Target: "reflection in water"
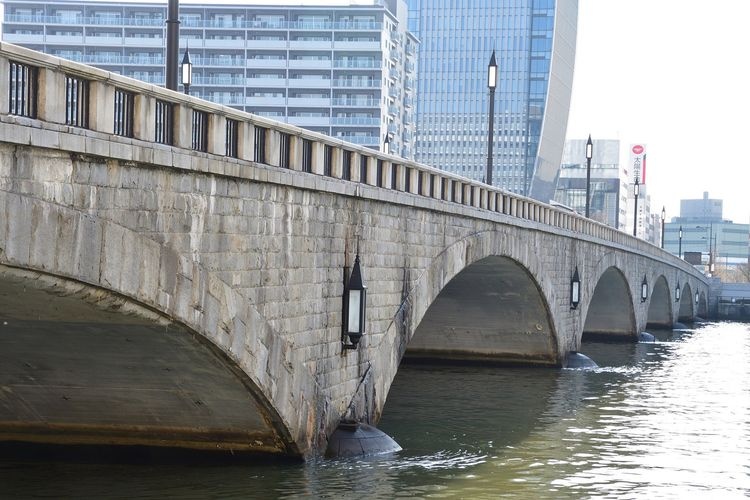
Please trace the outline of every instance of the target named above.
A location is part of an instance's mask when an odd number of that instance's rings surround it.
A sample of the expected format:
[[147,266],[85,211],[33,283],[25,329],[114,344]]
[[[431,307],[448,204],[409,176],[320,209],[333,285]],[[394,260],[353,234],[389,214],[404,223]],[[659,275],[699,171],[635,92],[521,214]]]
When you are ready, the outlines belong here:
[[321,461],[312,463],[168,464],[128,465],[6,460],[0,463],[1,496],[15,497],[202,498],[392,498],[398,496],[452,498],[635,498],[746,497],[750,492],[750,333],[748,325],[723,323],[685,332],[656,332],[658,342],[645,344],[584,344],[582,351],[601,366],[590,370],[521,369],[486,367],[402,366],[390,393],[380,428],[394,437],[405,450],[394,455],[363,460]]

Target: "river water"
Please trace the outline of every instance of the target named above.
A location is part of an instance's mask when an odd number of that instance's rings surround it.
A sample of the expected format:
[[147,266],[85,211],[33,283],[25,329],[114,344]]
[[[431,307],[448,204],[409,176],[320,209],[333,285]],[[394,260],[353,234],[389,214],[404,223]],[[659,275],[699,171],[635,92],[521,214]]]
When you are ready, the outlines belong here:
[[61,460],[47,456],[30,460],[7,455],[0,462],[0,498],[382,498],[409,497],[432,498],[682,498],[746,498],[750,496],[750,325],[737,323],[709,324],[690,331],[660,332],[656,344],[623,344],[584,343],[582,351],[597,362],[600,368],[581,370],[481,367],[402,366],[392,387],[379,428],[394,437],[405,450],[396,454],[364,460],[260,463],[156,461],[104,462],[92,456]]

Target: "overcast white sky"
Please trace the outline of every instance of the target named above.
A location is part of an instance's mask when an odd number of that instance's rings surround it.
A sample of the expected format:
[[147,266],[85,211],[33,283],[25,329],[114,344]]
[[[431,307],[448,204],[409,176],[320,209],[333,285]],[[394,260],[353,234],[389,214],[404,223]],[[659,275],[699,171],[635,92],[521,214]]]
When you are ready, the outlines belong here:
[[657,212],[666,204],[668,218],[679,214],[679,199],[700,198],[705,190],[711,197],[724,199],[724,217],[745,224],[750,218],[750,160],[747,153],[750,142],[750,27],[750,0],[579,0],[578,39],[573,94],[567,138],[612,138],[621,140],[621,161],[627,161],[627,148],[632,143],[646,143],[648,157],[648,192],[652,198],[652,211]]

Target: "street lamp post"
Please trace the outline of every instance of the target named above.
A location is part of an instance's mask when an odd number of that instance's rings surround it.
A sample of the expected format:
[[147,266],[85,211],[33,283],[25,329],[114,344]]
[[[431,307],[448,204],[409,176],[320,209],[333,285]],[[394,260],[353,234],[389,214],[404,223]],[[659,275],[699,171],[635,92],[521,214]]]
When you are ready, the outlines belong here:
[[486,172],[485,180],[488,185],[492,185],[493,155],[494,116],[494,111],[495,91],[497,83],[497,74],[498,68],[495,56],[495,51],[493,50],[488,66],[489,109],[488,145],[488,150]]
[[177,90],[178,86],[178,62],[179,40],[179,0],[168,0],[168,13],[166,22],[167,28],[166,51],[166,88],[172,90]]
[[587,162],[586,192],[585,215],[588,219],[590,215],[590,186],[591,166],[591,162],[593,150],[593,146],[592,141],[590,133],[587,141],[585,153]]
[[634,217],[633,236],[637,236],[638,214],[638,199],[640,187],[639,179],[640,178],[636,177],[634,185]]
[[661,212],[661,247],[663,250],[664,246],[665,227],[665,223],[666,213],[664,205],[663,208]]
[[680,225],[679,230],[678,236],[679,240],[679,246],[678,248],[679,258],[682,258],[682,246],[683,230],[682,225]]

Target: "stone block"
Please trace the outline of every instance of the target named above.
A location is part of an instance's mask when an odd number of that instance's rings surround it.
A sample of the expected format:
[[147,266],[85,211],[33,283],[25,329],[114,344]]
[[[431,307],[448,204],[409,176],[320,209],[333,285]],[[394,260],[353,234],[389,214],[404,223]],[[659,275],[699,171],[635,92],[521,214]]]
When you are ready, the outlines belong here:
[[75,228],[74,245],[75,250],[73,271],[77,279],[89,283],[95,284],[99,282],[100,272],[102,240],[102,226],[96,218],[86,214],[78,214],[78,220]]
[[30,261],[31,265],[38,269],[49,270],[54,268],[55,264],[55,241],[58,229],[57,224],[57,215],[53,208],[49,205],[36,202],[32,208],[32,227],[30,249]]
[[6,204],[4,214],[7,214],[7,228],[6,245],[4,249],[5,257],[10,264],[27,265],[29,261],[31,240],[32,224],[32,204],[29,198],[17,195],[9,194],[5,200]]

